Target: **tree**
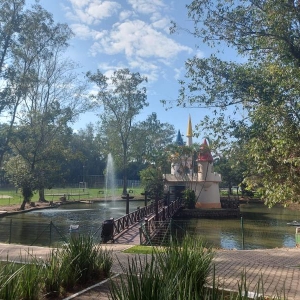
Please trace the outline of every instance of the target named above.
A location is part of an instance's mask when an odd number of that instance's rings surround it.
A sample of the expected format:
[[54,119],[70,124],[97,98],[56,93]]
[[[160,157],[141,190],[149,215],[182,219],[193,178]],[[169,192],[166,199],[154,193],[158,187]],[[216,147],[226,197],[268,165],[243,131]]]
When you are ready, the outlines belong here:
[[107,77],[98,70],[95,75],[88,71],[87,76],[92,83],[96,84],[99,92],[93,98],[97,100],[100,107],[103,106],[104,112],[100,115],[102,126],[107,129],[106,135],[109,136],[108,143],[115,143],[113,148],[118,149],[115,147],[121,145],[121,151],[123,174],[123,194],[127,194],[127,167],[129,158],[128,155],[130,144],[129,144],[133,126],[134,119],[147,104],[146,87],[140,87],[147,79],[139,74],[130,72],[129,69],[120,69],[115,71],[110,78]]
[[[186,63],[187,72],[185,79],[180,81],[181,85],[178,105],[187,105],[213,107],[215,117],[205,119],[203,123],[199,124],[202,129],[210,126],[216,134],[215,138],[223,139],[230,138],[223,145],[229,145],[229,140],[234,140],[240,143],[243,148],[244,160],[247,164],[247,169],[244,174],[247,185],[259,187],[263,197],[270,206],[278,202],[296,201],[300,200],[299,181],[299,141],[300,117],[299,113],[300,77],[300,7],[298,1],[280,0],[254,1],[226,1],[194,0],[187,7],[189,16],[193,20],[194,28],[192,34],[215,48],[226,45],[235,49],[237,54],[242,56],[241,62],[226,61],[219,58],[217,53],[208,58],[203,59],[196,57],[189,59]],[[228,122],[224,124],[224,117],[227,113]],[[177,30],[175,25],[172,30]]]
[[138,161],[136,162],[145,163],[147,158],[155,151],[162,151],[165,147],[171,143],[174,137],[175,133],[174,126],[168,123],[162,123],[157,119],[157,115],[154,111],[151,115],[149,115],[145,121],[142,121],[135,124],[132,130],[130,145],[132,159]]
[[8,176],[9,180],[14,183],[16,187],[20,188],[23,197],[23,201],[20,209],[24,210],[26,203],[29,203],[33,195],[33,192],[36,188],[38,184],[35,181],[35,179],[28,163],[20,156],[13,156],[5,165],[6,176]]
[[[41,201],[45,201],[44,188],[51,186],[64,174],[61,170],[64,166],[61,162],[66,160],[70,155],[67,144],[71,131],[68,124],[76,119],[79,113],[85,111],[85,83],[80,81],[75,71],[76,64],[62,56],[68,45],[67,42],[73,32],[65,25],[55,24],[50,14],[45,11],[39,6],[35,6],[33,11],[26,13],[27,27],[22,38],[23,45],[19,50],[19,55],[15,57],[14,63],[17,69],[14,76],[11,80],[10,85],[15,87],[14,100],[12,107],[12,119],[10,125],[9,145],[14,154],[18,157],[18,161],[29,176],[31,184],[21,178],[22,174],[16,175],[11,172],[10,162],[6,163],[8,175],[22,190],[38,189]],[[22,210],[29,198],[24,196],[21,208]],[[12,121],[17,118],[18,122]],[[11,158],[14,163],[15,158]]]
[[88,124],[85,128],[73,133],[69,145],[70,150],[72,153],[72,157],[68,163],[68,182],[77,183],[83,181],[87,182],[89,187],[91,186],[92,182],[88,180],[88,175],[103,175],[106,165],[106,160],[105,145],[103,145],[102,138],[97,132],[96,127],[92,124]]
[[[38,65],[42,59],[51,58],[53,60],[58,58],[57,53],[53,49],[63,48],[67,46],[67,41],[71,37],[72,33],[66,24],[55,24],[51,15],[39,5],[36,4],[26,11],[24,1],[20,0],[6,1],[8,0],[1,0],[1,9],[0,13],[1,17],[0,53],[1,57],[0,66],[0,75],[2,82],[0,97],[1,108],[0,115],[5,114],[9,128],[5,132],[5,137],[3,145],[0,152],[0,165],[2,164],[4,153],[8,150],[8,146],[17,117],[17,115],[20,111],[20,107],[33,85],[36,84],[37,77]],[[51,66],[48,66],[48,72],[51,77]],[[53,80],[49,76],[49,80]]]

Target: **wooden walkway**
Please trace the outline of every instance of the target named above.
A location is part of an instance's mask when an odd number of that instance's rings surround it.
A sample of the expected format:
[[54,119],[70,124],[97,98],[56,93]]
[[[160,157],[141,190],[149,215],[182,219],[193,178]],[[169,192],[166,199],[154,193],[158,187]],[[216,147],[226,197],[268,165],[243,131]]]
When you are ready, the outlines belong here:
[[[112,242],[120,244],[130,244],[135,245],[144,244],[157,230],[157,222],[165,222],[171,219],[176,212],[181,208],[181,201],[179,200],[170,202],[169,206],[165,206],[163,201],[158,201],[157,203],[149,205],[135,211],[115,220],[111,218],[111,225],[110,230],[104,230],[104,226],[101,235],[107,236],[111,230],[111,236],[104,243],[108,242]],[[139,231],[142,223],[146,230]]]
[[139,223],[137,223],[133,225],[116,237],[114,241],[117,244],[122,244],[135,245],[139,245],[140,243],[140,228],[141,224]]

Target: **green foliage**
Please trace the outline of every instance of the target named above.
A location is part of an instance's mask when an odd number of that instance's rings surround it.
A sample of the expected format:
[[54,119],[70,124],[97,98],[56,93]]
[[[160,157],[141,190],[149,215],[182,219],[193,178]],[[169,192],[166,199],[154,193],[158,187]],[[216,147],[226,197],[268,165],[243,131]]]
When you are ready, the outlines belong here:
[[59,254],[60,257],[62,257],[62,264],[64,271],[64,280],[63,285],[66,287],[72,287],[75,283],[80,284],[85,284],[94,280],[101,280],[109,275],[112,264],[112,260],[111,256],[110,251],[104,250],[98,245],[95,245],[91,236],[79,236],[71,238],[69,243],[66,245],[64,247]]
[[202,299],[203,289],[207,277],[209,272],[213,254],[211,250],[204,247],[201,241],[196,239],[186,238],[181,244],[174,243],[163,252],[155,251],[152,254],[142,258],[138,256],[128,261],[128,269],[122,266],[125,276],[121,278],[120,282],[112,282],[111,295],[113,299],[135,300],[144,299],[146,294],[149,299]]
[[184,191],[184,204],[186,208],[191,209],[195,208],[196,201],[196,197],[195,192],[194,190],[186,189]]
[[169,145],[173,141],[175,133],[174,126],[167,123],[161,123],[157,118],[157,114],[153,112],[152,114],[148,116],[146,120],[137,123],[133,125],[132,134],[130,140],[130,153],[134,159],[140,162],[149,162],[154,155],[159,152],[163,152],[167,145]]
[[[125,195],[127,188],[127,167],[129,160],[129,152],[133,126],[135,118],[145,106],[148,106],[146,88],[141,86],[147,79],[138,73],[134,73],[127,69],[120,69],[115,71],[112,76],[108,78],[98,70],[95,74],[88,72],[87,77],[92,83],[96,84],[98,91],[97,95],[92,97],[93,99],[97,101],[95,105],[105,111],[100,115],[101,119],[101,128],[104,134],[104,141],[106,145],[108,153],[112,153],[116,163],[122,166],[123,172],[123,192]],[[113,85],[109,86],[109,80],[110,80]]]
[[[299,113],[300,75],[299,18],[300,14],[298,3],[293,1],[268,0],[262,2],[241,0],[237,6],[236,1],[208,0],[200,1],[194,0],[187,6],[188,14],[194,25],[194,30],[188,30],[195,36],[216,49],[221,49],[225,44],[243,58],[238,62],[226,61],[220,57],[217,51],[208,58],[193,57],[186,61],[187,77],[180,81],[181,86],[177,105],[184,105],[214,107],[213,115],[205,118],[198,126],[198,131],[209,133],[220,148],[230,150],[233,142],[234,148],[233,153],[225,154],[226,159],[233,160],[236,154],[239,165],[235,165],[234,173],[240,172],[239,166],[243,165],[243,179],[250,189],[258,189],[269,206],[279,202],[299,201],[299,185],[300,173],[298,169],[299,161],[299,147],[300,117]],[[177,29],[175,24],[173,30]]]
[[152,166],[150,166],[145,169],[141,171],[140,172],[141,184],[144,189],[147,193],[147,195],[151,197],[149,198],[155,199],[156,196],[161,197],[162,197],[163,193],[164,186],[163,185],[163,175],[160,169],[158,169]]
[[112,263],[111,252],[100,248],[100,246],[94,244],[91,237],[79,237],[70,240],[70,243],[63,248],[52,251],[45,261],[37,258],[29,254],[27,257],[21,259],[22,264],[6,262],[0,264],[0,298],[9,300],[20,299],[28,300],[43,299],[46,297],[58,299],[67,291],[71,291],[78,286],[93,282],[97,282],[109,276]]

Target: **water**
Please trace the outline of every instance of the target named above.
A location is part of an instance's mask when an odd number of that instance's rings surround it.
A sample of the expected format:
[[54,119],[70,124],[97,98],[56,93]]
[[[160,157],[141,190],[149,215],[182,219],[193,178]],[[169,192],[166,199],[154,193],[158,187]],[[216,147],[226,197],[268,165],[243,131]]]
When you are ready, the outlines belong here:
[[[86,203],[78,203],[63,205],[57,208],[38,210],[11,216],[10,217],[0,218],[0,242],[9,242],[10,221],[12,220],[11,243],[15,243],[41,245],[48,245],[52,242],[66,241],[72,233],[69,232],[70,225],[79,225],[78,233],[83,234],[92,234],[99,238],[101,233],[102,223],[106,220],[112,218],[116,219],[126,214],[126,201],[103,201],[95,202],[90,204]],[[137,207],[143,205],[143,201],[130,201],[129,210],[131,212],[137,209]],[[53,228],[50,229],[49,223],[53,223]]]
[[[243,204],[240,207],[243,218],[244,236],[244,249],[263,249],[281,247],[295,247],[295,226],[288,226],[287,223],[296,220],[300,220],[300,212],[276,207],[270,209],[261,204]],[[191,234],[202,237],[209,245],[217,248],[230,249],[243,249],[241,218],[234,219],[221,219],[217,220],[211,219],[195,219],[179,222],[177,226],[185,227]]]
[[111,199],[115,200],[116,198],[116,181],[114,163],[113,158],[110,152],[108,155],[107,161],[106,172],[106,186],[105,195],[106,201],[108,198],[108,194],[110,194],[111,198]]
[[[52,220],[56,230],[52,229],[51,238],[55,241],[61,239],[61,236],[70,237],[69,226],[79,224],[79,233],[100,235],[103,221],[112,217],[116,219],[124,215],[126,211],[126,201],[117,201],[95,202],[91,204],[83,203],[70,204],[51,209],[39,210],[0,219],[0,242],[8,242],[10,219],[13,225],[11,235],[11,242],[16,243],[40,245],[49,245],[49,225]],[[251,204],[245,204],[240,206],[244,222],[244,243],[245,249],[261,249],[281,247],[295,247],[295,226],[288,226],[287,223],[296,220],[300,221],[300,211],[296,211],[280,208],[275,208],[269,209],[263,205]],[[219,220],[211,219],[198,219],[186,220],[181,222],[176,220],[175,225],[178,232],[182,227],[187,228],[189,233],[202,237],[209,245],[217,248],[232,249],[242,249],[242,240],[241,221],[239,217],[235,219],[223,219]],[[130,201],[130,211],[134,211],[138,206],[143,207],[145,201]],[[62,234],[57,235],[57,230]]]

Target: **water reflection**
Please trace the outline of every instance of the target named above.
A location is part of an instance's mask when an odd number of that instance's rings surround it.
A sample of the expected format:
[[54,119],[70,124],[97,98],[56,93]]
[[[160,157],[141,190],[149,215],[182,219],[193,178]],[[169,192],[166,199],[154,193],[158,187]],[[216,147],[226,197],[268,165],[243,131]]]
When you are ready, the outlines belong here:
[[[0,219],[0,241],[5,242],[40,245],[48,245],[57,242],[65,242],[70,236],[69,225],[79,225],[79,234],[93,234],[100,239],[101,227],[104,220],[111,218],[118,218],[126,214],[126,201],[116,201],[106,202],[102,202],[95,202],[90,204],[86,203],[78,203],[65,205],[55,208],[33,211]],[[130,211],[134,211],[137,207],[142,205],[144,201],[130,201]]]
[[[62,241],[70,236],[69,226],[79,224],[79,234],[94,234],[99,238],[101,231],[101,226],[103,221],[112,217],[116,219],[124,215],[126,211],[126,201],[112,201],[110,202],[95,202],[90,204],[86,203],[71,204],[52,209],[39,210],[0,219],[0,241],[5,242],[41,245],[47,245],[57,241]],[[269,209],[262,205],[247,204],[241,206],[241,212],[243,217],[244,231],[244,249],[260,249],[282,247],[295,247],[295,226],[288,226],[287,223],[296,220],[300,220],[300,212],[281,208],[275,208]],[[182,221],[178,220],[174,221],[175,232],[179,233],[182,228],[188,231],[190,234],[202,237],[209,245],[217,248],[232,249],[242,249],[242,238],[241,221],[239,217],[235,219],[223,219],[219,220],[209,219],[195,219]],[[130,211],[135,210],[138,206],[143,207],[144,201],[130,201]],[[52,229],[49,225],[51,221],[53,225]],[[11,219],[13,226],[10,225]]]
[[[295,247],[295,226],[288,226],[287,223],[293,220],[300,220],[300,212],[276,207],[270,209],[260,204],[245,204],[240,207],[243,218],[244,236],[244,249],[261,249],[281,247]],[[189,232],[194,235],[202,237],[208,244],[216,248],[233,249],[242,249],[242,228],[240,218],[235,219],[225,219],[220,220],[206,219],[195,219],[186,221]]]

